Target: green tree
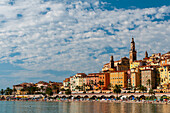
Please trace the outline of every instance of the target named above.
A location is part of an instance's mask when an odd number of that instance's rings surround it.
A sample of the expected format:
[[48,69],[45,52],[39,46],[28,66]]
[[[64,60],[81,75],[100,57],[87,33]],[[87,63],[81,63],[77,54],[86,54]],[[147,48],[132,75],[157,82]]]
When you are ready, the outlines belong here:
[[63,88],[61,88],[60,91],[65,91],[65,89]]
[[55,84],[53,87],[53,91],[54,89],[56,92],[56,89],[58,94],[59,92],[59,86],[58,88]]
[[85,86],[86,86],[84,82],[83,84],[83,92],[85,92]]
[[69,89],[68,88],[65,92],[66,95],[70,95],[71,94],[71,90]]
[[103,81],[99,81],[98,84],[99,84],[101,89],[102,89],[101,86],[105,84],[104,83]]
[[151,90],[150,88],[149,93],[149,94],[153,95],[151,94],[155,95],[155,93],[152,88]]
[[45,91],[44,90],[44,86],[39,87],[41,88],[41,92]]
[[47,88],[46,90],[46,94],[48,94],[50,96],[54,95],[53,94],[52,89],[51,88]]
[[11,95],[12,93],[12,88],[11,90],[8,86],[7,89],[5,91],[5,95]]
[[110,91],[112,84],[110,82],[107,87]]
[[55,86],[54,84],[53,89],[56,90],[57,88],[56,84]]
[[134,93],[135,93],[137,89],[135,86],[133,87]]
[[5,93],[3,89],[1,89],[0,93],[3,95]]
[[93,80],[92,81],[91,79],[90,84],[93,84]]
[[15,88],[14,86],[13,91],[14,97],[15,95],[16,90],[17,91]]
[[118,94],[121,93],[121,86],[116,84],[113,88],[113,92],[117,94],[117,100],[118,98]]
[[25,89],[21,89],[21,91],[25,91]]
[[147,91],[147,88],[142,85],[140,85],[139,88],[139,90],[143,92],[143,96],[144,94],[144,92]]
[[79,86],[77,86],[74,88],[80,90],[82,88]]
[[149,89],[150,89],[151,81],[149,78],[146,83],[146,85],[149,85]]
[[38,87],[28,87],[27,86],[26,91],[28,91],[28,94],[35,94],[35,92],[39,90]]

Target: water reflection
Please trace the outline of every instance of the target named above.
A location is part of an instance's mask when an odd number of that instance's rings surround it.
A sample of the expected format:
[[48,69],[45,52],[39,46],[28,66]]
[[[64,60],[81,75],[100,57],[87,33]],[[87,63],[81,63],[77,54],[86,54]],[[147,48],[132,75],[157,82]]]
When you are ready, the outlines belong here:
[[0,113],[168,113],[170,110],[170,105],[160,104],[147,104],[123,103],[114,103],[96,102],[13,102],[1,101],[0,104]]

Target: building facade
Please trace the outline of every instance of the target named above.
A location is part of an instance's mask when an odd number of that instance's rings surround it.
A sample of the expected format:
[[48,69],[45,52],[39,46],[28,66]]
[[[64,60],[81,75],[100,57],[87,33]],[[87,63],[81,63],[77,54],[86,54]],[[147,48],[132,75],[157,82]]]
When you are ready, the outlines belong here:
[[153,69],[147,69],[141,70],[141,85],[142,85],[148,89],[146,90],[155,89],[156,89],[156,84],[157,80],[156,82],[157,78],[156,70],[152,68]]
[[99,83],[98,84],[101,89],[104,90],[108,89],[109,83],[110,85],[110,73],[99,73]]
[[123,71],[117,71],[115,72],[111,72],[110,75],[110,83],[112,86],[119,85],[123,88],[127,88],[128,83],[127,78],[127,72]]
[[139,87],[137,86],[141,85],[141,74],[139,68],[132,68],[131,71],[131,86],[134,87]]
[[88,76],[84,73],[77,73],[77,74],[71,77],[70,78],[70,87],[71,91],[73,91],[80,90],[82,86],[86,83],[86,76]]
[[163,65],[165,66],[161,66],[159,69],[160,77],[160,83],[161,87],[168,88],[169,88],[170,84],[169,86],[170,82],[170,65]]

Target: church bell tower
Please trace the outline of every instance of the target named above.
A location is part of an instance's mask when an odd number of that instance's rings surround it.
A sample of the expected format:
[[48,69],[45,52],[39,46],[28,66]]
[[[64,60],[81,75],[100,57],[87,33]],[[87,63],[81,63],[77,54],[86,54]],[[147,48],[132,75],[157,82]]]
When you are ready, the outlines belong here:
[[114,68],[114,60],[112,55],[110,58],[110,68]]
[[145,58],[148,58],[148,52],[146,50],[145,54]]
[[135,49],[135,45],[134,38],[132,38],[131,45],[131,49],[129,53],[130,63],[136,61],[137,59],[137,54],[136,56],[137,53]]

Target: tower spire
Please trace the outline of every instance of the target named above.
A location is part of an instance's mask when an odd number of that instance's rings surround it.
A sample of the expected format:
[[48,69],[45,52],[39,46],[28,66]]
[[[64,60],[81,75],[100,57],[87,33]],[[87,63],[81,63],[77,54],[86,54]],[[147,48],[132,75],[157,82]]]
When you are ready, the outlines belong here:
[[137,53],[135,49],[135,42],[133,36],[132,38],[131,45],[131,49],[129,53],[130,62],[132,62],[136,60],[137,60],[136,53]]
[[148,58],[148,52],[146,50],[145,54],[145,58]]
[[112,55],[110,58],[110,68],[114,68],[114,59]]

